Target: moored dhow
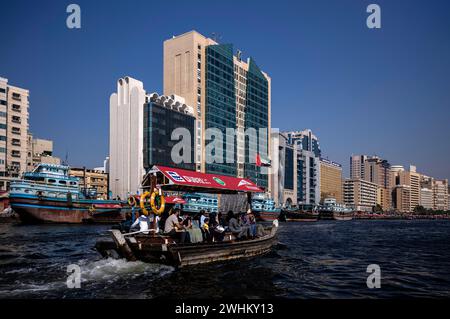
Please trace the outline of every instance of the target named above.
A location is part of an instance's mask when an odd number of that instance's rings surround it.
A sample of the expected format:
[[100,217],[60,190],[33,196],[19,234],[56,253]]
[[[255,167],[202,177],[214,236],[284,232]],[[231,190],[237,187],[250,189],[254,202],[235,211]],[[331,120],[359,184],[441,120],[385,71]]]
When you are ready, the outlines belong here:
[[273,221],[279,219],[281,212],[281,208],[277,208],[273,199],[269,198],[263,193],[258,193],[252,197],[251,206],[252,210],[255,214],[259,221]]
[[295,208],[287,208],[283,210],[283,212],[286,221],[307,221],[309,222],[318,220],[319,214],[315,205],[300,205],[299,209]]
[[12,181],[10,185],[10,204],[12,209],[19,215],[22,222],[27,223],[115,223],[123,220],[127,209],[126,205],[120,201],[116,200],[106,200],[96,199],[95,191],[80,188],[79,179],[74,177],[69,176],[69,166],[50,164],[39,164],[33,171],[24,173],[22,179],[18,180]]
[[336,200],[332,198],[325,198],[323,205],[319,205],[319,218],[325,220],[352,220],[354,214],[353,210],[343,205],[336,203]]

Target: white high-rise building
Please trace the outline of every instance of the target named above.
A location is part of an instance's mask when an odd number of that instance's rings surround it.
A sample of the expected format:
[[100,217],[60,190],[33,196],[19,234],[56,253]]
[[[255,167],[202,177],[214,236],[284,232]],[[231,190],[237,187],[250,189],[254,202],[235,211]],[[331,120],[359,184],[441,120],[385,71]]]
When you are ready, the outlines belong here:
[[433,209],[433,193],[432,189],[425,188],[421,188],[420,193],[420,206],[421,206],[427,209]]
[[145,172],[143,164],[143,133],[144,113],[143,106],[145,102],[146,93],[142,82],[127,76],[118,80],[117,85],[117,92],[112,94],[110,98],[110,157],[109,162],[110,186],[113,196],[120,196],[123,200],[130,194],[135,194],[140,192],[141,182]]

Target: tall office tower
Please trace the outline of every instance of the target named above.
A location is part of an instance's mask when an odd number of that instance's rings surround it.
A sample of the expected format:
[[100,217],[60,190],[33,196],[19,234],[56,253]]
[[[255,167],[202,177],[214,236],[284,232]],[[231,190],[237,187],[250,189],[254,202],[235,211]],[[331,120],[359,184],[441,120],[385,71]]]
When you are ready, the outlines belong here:
[[120,196],[123,200],[130,194],[134,194],[140,191],[141,183],[145,173],[143,162],[143,135],[144,113],[143,106],[145,102],[146,94],[142,82],[130,77],[126,77],[118,80],[117,85],[117,92],[112,94],[110,98],[110,179],[110,186],[113,196]]
[[297,200],[299,204],[303,204],[312,205],[320,203],[320,157],[317,157],[315,153],[311,151],[306,150],[297,148]]
[[321,152],[320,145],[318,139],[312,132],[310,129],[306,129],[302,131],[294,131],[285,133],[288,139],[288,143],[293,145],[293,144],[297,145],[299,149],[311,152],[317,157],[321,157]]
[[343,204],[343,190],[342,169],[342,165],[327,159],[320,158],[320,198],[321,202],[326,198],[330,197],[335,198],[337,203]]
[[4,190],[8,188],[10,179],[19,177],[22,173],[26,171],[27,165],[27,139],[29,126],[28,122],[29,116],[29,91],[25,89],[13,86],[8,83],[8,79],[0,77],[0,189]]
[[[208,173],[215,173],[250,178],[259,185],[264,187],[268,187],[268,176],[261,173],[261,168],[256,166],[256,152],[264,157],[268,154],[270,141],[268,135],[270,131],[271,89],[271,79],[267,74],[261,71],[252,58],[242,61],[240,52],[235,53],[231,44],[221,44],[194,31],[189,32],[175,37],[164,42],[164,95],[170,95],[174,94],[186,98],[186,104],[195,106],[196,126],[197,130],[195,151],[196,169]],[[206,129],[218,129],[223,137],[222,149],[223,155],[217,154],[206,148],[218,136],[206,136]],[[253,129],[257,131],[259,141],[257,147],[248,142],[255,138]],[[214,153],[220,160],[211,161],[210,153]],[[235,135],[236,130],[241,133]]]
[[350,158],[350,179],[364,179],[365,177],[365,162],[368,158],[368,156],[364,155],[352,155]]
[[344,182],[344,203],[355,210],[360,211],[372,211],[373,207],[377,204],[378,185],[374,183],[361,179],[346,179]]
[[389,210],[392,205],[391,197],[392,189],[391,180],[392,182],[391,173],[391,166],[387,160],[384,160],[378,157],[374,156],[365,159],[364,164],[364,179],[370,182],[377,184],[381,189],[378,191],[380,192],[379,203],[384,210]]
[[[195,170],[194,153],[194,142],[191,138],[195,136],[195,118],[193,115],[193,108],[186,105],[184,99],[175,95],[169,96],[161,96],[156,93],[153,93],[147,96],[144,108],[144,167],[147,171],[154,165],[160,165],[172,167],[177,167],[182,169]],[[188,143],[183,149],[178,152],[175,146],[180,141],[171,139],[172,133],[177,129],[181,129],[180,134],[185,134],[190,136],[183,136],[183,141]],[[174,156],[180,157],[177,160]],[[179,138],[175,135],[174,138]]]

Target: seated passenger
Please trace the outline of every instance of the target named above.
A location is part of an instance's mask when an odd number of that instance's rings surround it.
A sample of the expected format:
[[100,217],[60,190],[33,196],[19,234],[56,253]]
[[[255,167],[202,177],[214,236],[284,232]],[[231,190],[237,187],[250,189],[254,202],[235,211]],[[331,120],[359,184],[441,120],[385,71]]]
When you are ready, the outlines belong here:
[[209,228],[209,219],[207,216],[204,220],[203,224],[201,228],[203,236],[203,240],[208,242],[212,241],[212,237]]
[[224,231],[225,229],[219,223],[218,215],[214,213],[213,213],[209,222],[210,233],[212,237],[215,241],[223,241],[225,235]]
[[140,231],[145,233],[148,234],[149,225],[150,221],[148,217],[141,211],[140,214],[139,219],[138,217],[132,225],[131,224],[130,230],[137,226],[139,223]]
[[228,229],[239,239],[246,237],[248,232],[248,228],[244,227],[241,226],[238,220],[234,215],[233,211],[230,210],[227,215],[228,223]]
[[164,230],[165,234],[171,236],[171,237],[179,239],[180,243],[190,242],[189,241],[189,233],[185,230],[183,226],[179,221],[179,219],[180,209],[176,208],[172,214],[166,219]]
[[257,234],[257,228],[256,219],[254,215],[251,210],[250,208],[247,212],[247,218],[249,229],[250,236],[251,238],[255,238]]
[[205,217],[206,219],[208,214],[205,210],[201,210],[200,213],[200,226],[202,229],[205,219]]

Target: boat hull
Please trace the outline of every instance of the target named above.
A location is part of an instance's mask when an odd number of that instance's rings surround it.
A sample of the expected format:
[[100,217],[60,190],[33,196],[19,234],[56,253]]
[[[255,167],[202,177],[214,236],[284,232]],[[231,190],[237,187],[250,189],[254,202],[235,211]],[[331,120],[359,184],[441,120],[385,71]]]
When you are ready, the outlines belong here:
[[10,199],[11,208],[20,216],[20,220],[24,223],[69,223],[73,224],[88,223],[116,223],[124,220],[127,209],[118,202],[112,201],[86,200],[80,200],[69,203],[65,200],[60,199],[42,198],[42,199],[31,197],[15,196],[11,196]]
[[301,211],[286,211],[285,214],[286,217],[286,221],[288,221],[313,222],[318,220],[319,214],[317,213]]
[[[141,235],[126,237],[122,236],[119,231],[112,231],[114,241],[98,241],[95,248],[105,257],[110,257],[113,250],[118,258],[125,258],[129,260],[137,260],[154,263],[154,262],[172,265],[180,267],[223,261],[252,257],[268,253],[277,243],[277,225],[270,228],[266,229],[266,235],[257,239],[253,239],[237,241],[231,240],[220,242],[188,244],[178,244],[173,242],[172,239],[163,236]],[[126,249],[122,249],[125,244]]]
[[319,214],[319,218],[322,220],[336,220],[345,221],[352,220],[353,218],[353,212],[341,212],[325,211],[321,211]]
[[268,222],[272,222],[280,217],[280,211],[254,211],[255,216],[258,222],[259,221]]

